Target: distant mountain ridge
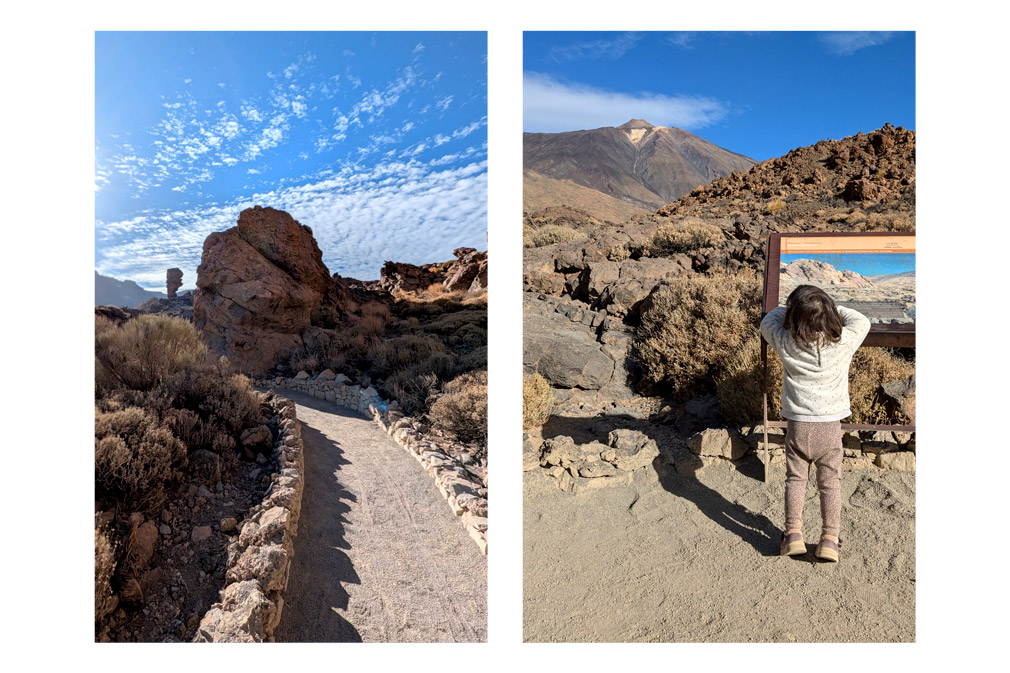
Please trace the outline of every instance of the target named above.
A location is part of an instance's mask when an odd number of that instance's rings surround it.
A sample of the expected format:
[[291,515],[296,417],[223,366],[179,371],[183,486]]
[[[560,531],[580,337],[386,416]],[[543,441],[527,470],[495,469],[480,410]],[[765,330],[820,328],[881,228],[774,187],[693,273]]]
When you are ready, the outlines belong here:
[[[719,178],[738,170],[747,170],[758,163],[752,159],[718,146],[680,128],[656,126],[642,119],[633,119],[620,126],[558,133],[524,133],[524,175],[534,172],[548,178],[575,183],[651,211]],[[582,208],[582,204],[572,203],[567,205]]]
[[108,305],[121,307],[134,308],[150,298],[167,298],[167,294],[159,292],[145,290],[131,280],[120,280],[110,277],[103,276],[95,271],[95,306]]

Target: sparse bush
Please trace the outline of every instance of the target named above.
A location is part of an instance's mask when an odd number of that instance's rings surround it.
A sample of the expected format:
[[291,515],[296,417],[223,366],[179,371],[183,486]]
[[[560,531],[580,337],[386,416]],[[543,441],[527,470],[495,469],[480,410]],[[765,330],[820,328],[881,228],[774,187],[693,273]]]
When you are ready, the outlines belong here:
[[567,226],[557,225],[546,225],[527,233],[524,229],[524,247],[540,247],[572,241],[586,238],[589,234]]
[[607,253],[607,259],[614,262],[621,262],[629,258],[631,253],[626,246],[622,244],[613,246]]
[[406,370],[418,364],[426,361],[436,354],[444,354],[446,349],[441,340],[432,336],[406,335],[394,338],[378,341],[369,349],[367,357],[372,366],[372,371],[381,377],[394,372]]
[[[216,365],[189,369],[173,379],[168,386],[168,391],[173,398],[173,408],[190,410],[198,414],[202,422],[209,424],[235,436],[254,424],[259,415],[259,399],[253,390],[250,380],[243,375],[229,374]],[[190,449],[211,447],[207,446],[195,447],[191,445]],[[218,444],[229,444],[226,440]]]
[[776,200],[769,202],[766,206],[766,212],[770,214],[783,210],[786,206],[786,202],[782,200]]
[[911,232],[915,232],[915,223],[914,219],[907,216],[893,213],[871,213],[864,222],[859,223],[855,228],[858,231],[880,231]]
[[716,246],[723,238],[722,230],[718,225],[695,218],[687,218],[681,221],[664,225],[657,229],[645,243],[643,247],[643,254],[650,257],[658,257],[667,256],[678,253],[683,253],[702,248]]
[[852,416],[846,420],[853,423],[877,423],[910,422],[907,418],[888,416],[884,401],[878,393],[883,383],[907,378],[915,372],[914,363],[904,359],[891,350],[884,348],[865,347],[858,350],[854,356],[849,371],[849,388]]
[[532,374],[524,374],[523,385],[523,427],[524,431],[541,426],[546,423],[554,408],[554,402],[553,391],[545,378],[537,372]]
[[118,328],[111,329],[96,318],[96,387],[101,391],[110,391],[120,388],[139,390],[149,390],[160,384],[173,375],[205,359],[207,351],[192,324],[184,319],[159,315],[142,315],[128,321]]
[[99,621],[115,609],[117,601],[111,587],[111,579],[116,567],[113,547],[104,531],[95,528],[95,601],[94,605],[95,623]]
[[186,448],[156,416],[136,406],[108,413],[95,410],[95,440],[96,486],[102,495],[148,511],[156,510],[165,498],[164,485],[175,480],[186,463]]
[[[762,420],[762,391],[763,373],[761,359],[760,337],[755,336],[748,340],[744,346],[733,354],[717,377],[716,382],[720,406],[720,412],[724,421],[731,425],[743,425]],[[768,364],[769,420],[780,420],[781,397],[783,374],[781,361],[770,346],[768,352]]]
[[406,414],[411,415],[420,414],[427,410],[429,401],[439,388],[439,378],[433,374],[425,374],[417,375],[411,372],[395,372],[384,381],[383,388],[397,400]]
[[429,417],[434,427],[454,434],[459,440],[485,447],[487,442],[487,380],[487,370],[480,370],[464,374],[446,383],[443,387],[443,393],[431,406]]
[[642,367],[643,381],[648,384],[664,384],[678,397],[696,392],[696,388],[710,388],[731,358],[746,341],[757,334],[760,315],[761,283],[756,273],[746,271],[735,273],[718,273],[706,276],[691,275],[675,278],[648,298],[642,312],[636,351]]

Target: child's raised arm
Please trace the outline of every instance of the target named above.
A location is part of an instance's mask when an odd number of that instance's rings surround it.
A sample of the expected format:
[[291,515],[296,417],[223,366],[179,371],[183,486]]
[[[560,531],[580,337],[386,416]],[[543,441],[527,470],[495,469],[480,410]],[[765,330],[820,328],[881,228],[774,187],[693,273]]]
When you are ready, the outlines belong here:
[[765,315],[760,325],[760,330],[765,339],[777,352],[781,352],[781,347],[789,335],[788,330],[783,326],[786,309],[783,305],[774,309]]
[[870,329],[871,323],[864,315],[855,310],[842,306],[837,306],[838,311],[844,323],[841,344],[855,351],[864,340]]

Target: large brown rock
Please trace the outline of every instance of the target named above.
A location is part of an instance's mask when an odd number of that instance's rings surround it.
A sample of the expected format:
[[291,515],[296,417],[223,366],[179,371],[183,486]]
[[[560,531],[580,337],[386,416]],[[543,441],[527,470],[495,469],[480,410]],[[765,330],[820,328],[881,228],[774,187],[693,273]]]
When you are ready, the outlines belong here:
[[457,260],[448,269],[443,285],[447,291],[455,291],[459,290],[470,291],[475,280],[484,268],[484,275],[483,288],[479,282],[476,291],[481,291],[486,286],[487,253],[464,247],[453,250]]
[[182,285],[183,272],[177,268],[171,268],[167,270],[167,298],[172,299],[177,297],[177,291]]
[[284,357],[302,344],[301,333],[312,325],[330,327],[337,318],[346,289],[331,277],[310,229],[300,224],[284,211],[256,206],[241,212],[237,226],[223,232],[212,233],[206,240],[198,274],[193,313],[195,326],[204,331],[209,346],[215,353],[226,356],[245,373],[256,375],[271,369]]

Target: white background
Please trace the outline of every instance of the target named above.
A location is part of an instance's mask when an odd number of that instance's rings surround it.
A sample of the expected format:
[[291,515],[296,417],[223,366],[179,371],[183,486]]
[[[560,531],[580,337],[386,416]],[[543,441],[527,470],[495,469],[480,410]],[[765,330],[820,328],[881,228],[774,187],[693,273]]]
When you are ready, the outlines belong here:
[[[877,670],[983,665],[1002,649],[1006,619],[1005,547],[1007,448],[1005,364],[1007,204],[1004,22],[980,7],[995,3],[892,3],[726,2],[715,3],[477,2],[222,2],[175,0],[171,2],[21,3],[4,9],[2,122],[3,126],[4,337],[3,446],[5,461],[2,637],[5,669],[166,670],[279,666],[328,670],[512,670],[594,670],[695,668],[740,671],[802,668]],[[97,645],[93,643],[92,433],[94,30],[196,30],[489,30],[489,65],[490,429],[491,488],[488,645],[297,645],[233,646]],[[916,644],[835,645],[523,645],[521,611],[521,55],[523,30],[917,30],[918,339],[917,640]],[[859,82],[840,84],[838,96],[860,96]]]

